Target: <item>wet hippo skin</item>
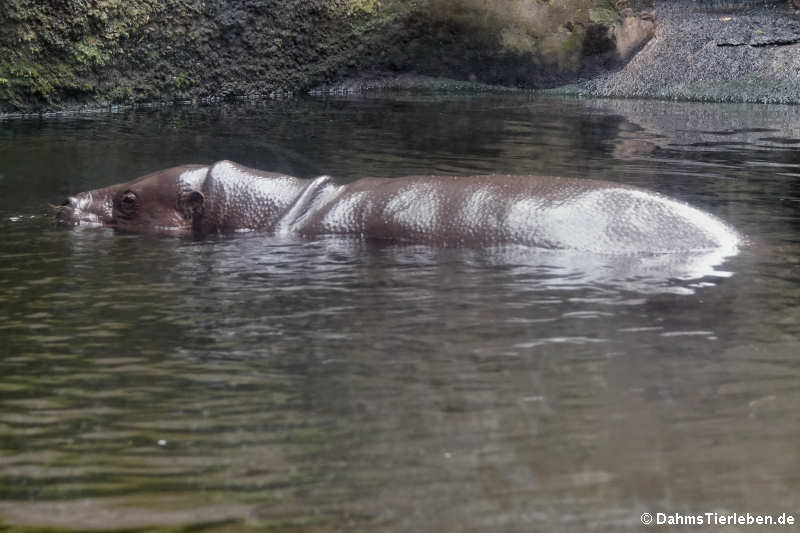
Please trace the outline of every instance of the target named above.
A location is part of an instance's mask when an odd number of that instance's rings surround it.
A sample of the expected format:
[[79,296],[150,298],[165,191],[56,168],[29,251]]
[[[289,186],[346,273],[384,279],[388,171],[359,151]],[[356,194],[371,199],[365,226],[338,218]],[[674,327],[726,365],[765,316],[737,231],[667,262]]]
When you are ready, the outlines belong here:
[[605,253],[663,253],[728,248],[734,253],[741,240],[737,233],[714,216],[667,197],[638,188],[596,180],[534,176],[492,175],[463,177],[413,176],[398,178],[366,178],[340,185],[327,175],[310,180],[248,168],[229,161],[221,161],[209,166],[188,165],[162,170],[122,184],[80,193],[64,201],[55,216],[58,224],[68,226],[87,225],[108,226],[127,231],[183,235],[256,231],[283,236],[307,238],[331,235],[398,242],[477,247],[510,244]]

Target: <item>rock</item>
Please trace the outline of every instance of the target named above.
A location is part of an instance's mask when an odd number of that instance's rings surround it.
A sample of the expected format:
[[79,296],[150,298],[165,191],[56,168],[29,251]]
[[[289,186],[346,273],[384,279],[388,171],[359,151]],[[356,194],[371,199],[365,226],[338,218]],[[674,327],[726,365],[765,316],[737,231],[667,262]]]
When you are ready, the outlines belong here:
[[621,60],[627,61],[637,52],[654,36],[655,30],[655,24],[652,19],[648,19],[634,16],[628,16],[614,26],[613,31],[615,38],[617,51]]

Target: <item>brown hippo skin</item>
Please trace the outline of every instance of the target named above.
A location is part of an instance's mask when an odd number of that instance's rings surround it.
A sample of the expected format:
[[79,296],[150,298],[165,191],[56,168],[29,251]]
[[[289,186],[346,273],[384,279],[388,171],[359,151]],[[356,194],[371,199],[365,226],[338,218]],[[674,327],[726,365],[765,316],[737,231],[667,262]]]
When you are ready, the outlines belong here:
[[349,236],[362,239],[450,246],[478,247],[509,244],[614,254],[683,252],[724,248],[734,255],[741,240],[737,233],[714,216],[658,194],[628,186],[593,180],[535,176],[491,175],[466,177],[416,176],[397,178],[365,178],[339,186],[328,175],[309,180],[252,169],[225,160],[209,166],[188,165],[162,170],[125,183],[78,194],[64,201],[55,217],[60,226],[101,225],[128,231],[182,235],[258,231],[276,235],[310,238],[326,235]]

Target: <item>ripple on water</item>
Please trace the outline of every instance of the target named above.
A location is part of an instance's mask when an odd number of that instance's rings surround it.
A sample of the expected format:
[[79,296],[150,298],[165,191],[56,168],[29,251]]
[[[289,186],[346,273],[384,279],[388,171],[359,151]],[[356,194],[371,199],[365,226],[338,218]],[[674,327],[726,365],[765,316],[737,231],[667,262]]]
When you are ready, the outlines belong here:
[[[796,109],[608,100],[544,100],[527,97],[515,100],[488,98],[458,102],[408,98],[399,109],[389,101],[297,101],[242,108],[186,109],[4,124],[0,139],[0,196],[13,211],[0,207],[0,509],[4,525],[63,528],[207,528],[211,531],[281,528],[421,531],[624,530],[646,510],[696,508],[792,509],[799,487],[796,475],[798,372],[797,186]],[[39,209],[58,196],[186,161],[225,159],[305,176],[329,173],[346,181],[364,175],[530,173],[610,179],[663,192],[718,215],[753,239],[733,258],[662,254],[622,257],[509,248],[482,251],[382,245],[337,239],[294,241],[244,235],[196,240],[127,235],[110,231],[56,231]]]

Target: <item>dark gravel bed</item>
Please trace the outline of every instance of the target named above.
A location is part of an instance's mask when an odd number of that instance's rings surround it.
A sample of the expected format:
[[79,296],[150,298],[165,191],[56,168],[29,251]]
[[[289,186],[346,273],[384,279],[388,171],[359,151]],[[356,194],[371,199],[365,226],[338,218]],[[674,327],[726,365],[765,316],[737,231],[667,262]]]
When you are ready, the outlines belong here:
[[787,4],[765,4],[739,8],[699,9],[691,2],[660,2],[655,4],[656,35],[623,69],[600,75],[560,89],[555,92],[607,97],[629,97],[726,102],[800,103],[800,14]]

